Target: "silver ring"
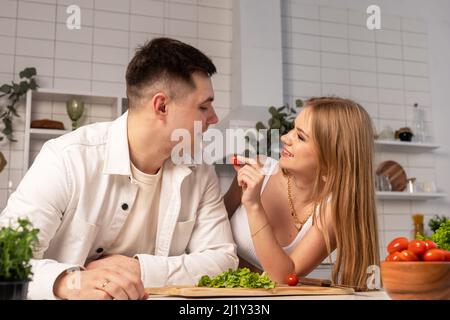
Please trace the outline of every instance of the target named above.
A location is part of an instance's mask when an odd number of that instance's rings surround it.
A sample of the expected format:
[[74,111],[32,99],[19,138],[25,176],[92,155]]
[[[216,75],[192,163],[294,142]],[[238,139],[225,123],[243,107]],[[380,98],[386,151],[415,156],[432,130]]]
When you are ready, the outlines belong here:
[[109,281],[110,280],[106,280],[101,286],[102,289],[106,287],[108,285]]

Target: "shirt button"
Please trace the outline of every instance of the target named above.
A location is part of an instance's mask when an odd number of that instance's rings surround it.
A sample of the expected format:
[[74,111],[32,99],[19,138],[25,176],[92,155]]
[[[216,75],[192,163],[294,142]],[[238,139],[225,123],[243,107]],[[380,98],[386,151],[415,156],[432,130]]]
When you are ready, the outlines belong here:
[[96,252],[98,253],[102,253],[104,249],[102,248],[97,248]]
[[127,203],[123,203],[121,207],[125,212],[128,208],[128,204]]

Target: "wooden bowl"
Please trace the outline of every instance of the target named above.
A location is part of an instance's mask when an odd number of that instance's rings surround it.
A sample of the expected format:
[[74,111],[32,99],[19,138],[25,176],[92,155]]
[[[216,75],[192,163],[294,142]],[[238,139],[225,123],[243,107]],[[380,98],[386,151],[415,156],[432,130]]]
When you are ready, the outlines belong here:
[[391,298],[395,300],[399,299],[428,300],[450,300],[450,262],[425,262],[421,261],[415,262],[389,262],[383,261],[381,264],[381,275],[384,289]]

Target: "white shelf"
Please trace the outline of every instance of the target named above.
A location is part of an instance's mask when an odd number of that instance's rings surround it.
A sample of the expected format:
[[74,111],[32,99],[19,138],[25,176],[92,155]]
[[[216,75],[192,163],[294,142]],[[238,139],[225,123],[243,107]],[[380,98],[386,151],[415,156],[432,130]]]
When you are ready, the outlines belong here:
[[430,151],[436,149],[440,147],[438,144],[428,143],[411,142],[407,142],[387,140],[375,140],[375,146],[378,151],[399,152],[417,153]]
[[431,193],[419,192],[415,193],[401,192],[376,192],[376,195],[378,199],[385,200],[426,200],[446,197],[446,194],[442,193]]
[[52,139],[58,137],[67,133],[72,132],[68,130],[51,129],[47,129],[31,128],[30,130],[30,134],[32,138],[47,139]]
[[50,101],[65,102],[70,99],[73,98],[80,100],[86,103],[95,104],[99,104],[112,105],[117,103],[117,99],[122,99],[122,97],[118,96],[117,97],[78,91],[70,91],[60,90],[48,88],[38,88],[36,91],[32,92],[32,96],[33,100],[42,101]]

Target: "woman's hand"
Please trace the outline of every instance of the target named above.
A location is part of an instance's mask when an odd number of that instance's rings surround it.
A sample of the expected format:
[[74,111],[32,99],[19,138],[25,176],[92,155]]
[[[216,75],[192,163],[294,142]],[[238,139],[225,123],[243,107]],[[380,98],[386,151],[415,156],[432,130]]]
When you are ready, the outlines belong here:
[[241,202],[246,206],[257,206],[261,205],[261,192],[264,176],[263,165],[257,161],[257,160],[240,156],[237,156],[237,161],[243,166],[238,170],[237,177],[238,184],[243,190]]

